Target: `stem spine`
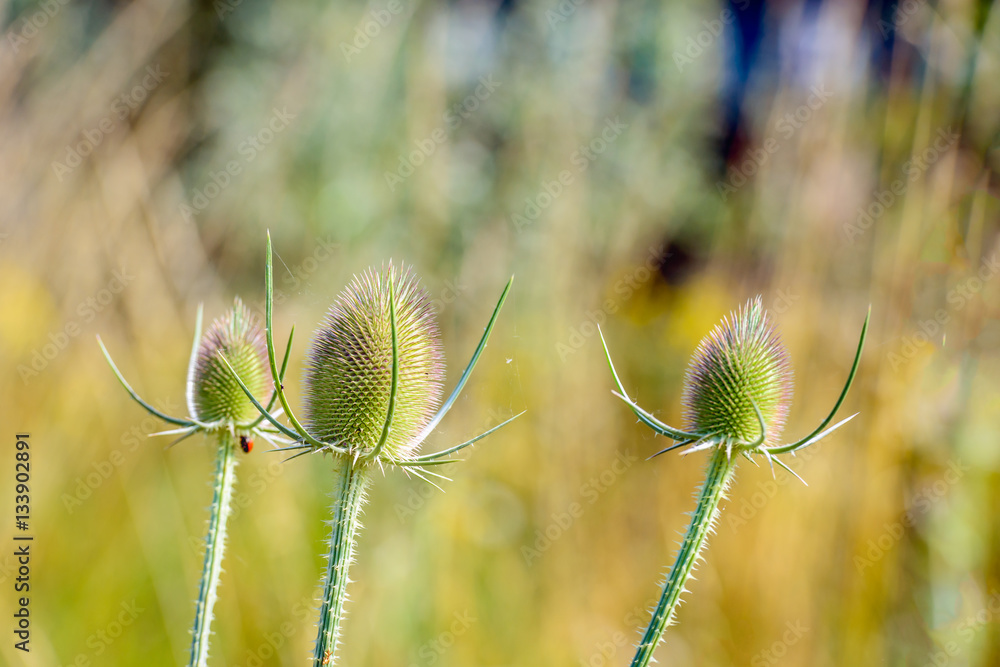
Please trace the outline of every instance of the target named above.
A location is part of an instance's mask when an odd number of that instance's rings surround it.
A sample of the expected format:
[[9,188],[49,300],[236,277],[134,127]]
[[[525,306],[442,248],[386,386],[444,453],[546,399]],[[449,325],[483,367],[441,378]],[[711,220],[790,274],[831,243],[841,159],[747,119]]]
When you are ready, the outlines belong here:
[[697,505],[686,533],[664,586],[662,595],[639,645],[630,667],[647,667],[668,626],[673,618],[686,582],[690,578],[700,553],[707,543],[707,537],[712,531],[719,512],[719,506],[735,474],[736,462],[727,452],[725,446],[715,446],[708,468],[705,481],[698,495]]
[[360,526],[358,518],[364,501],[368,477],[364,464],[355,462],[353,458],[342,457],[337,477],[332,510],[330,547],[318,623],[318,629],[313,658],[313,667],[321,667],[334,664],[344,612],[344,605],[347,598],[348,570],[352,560],[357,531]]
[[227,525],[231,508],[232,491],[235,481],[236,455],[236,439],[230,432],[221,432],[219,437],[217,462],[213,486],[214,492],[208,530],[205,540],[206,549],[192,633],[193,634],[189,667],[206,667],[210,643],[211,629],[227,534]]

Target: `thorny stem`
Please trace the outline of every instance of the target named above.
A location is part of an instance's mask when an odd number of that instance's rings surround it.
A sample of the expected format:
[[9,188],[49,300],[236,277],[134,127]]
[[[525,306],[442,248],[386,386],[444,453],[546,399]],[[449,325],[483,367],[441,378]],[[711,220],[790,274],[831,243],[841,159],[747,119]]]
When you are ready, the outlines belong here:
[[736,465],[736,460],[728,455],[725,447],[717,446],[709,463],[705,482],[698,495],[698,501],[689,526],[663,589],[661,597],[631,664],[632,667],[646,667],[651,661],[654,652],[672,619],[688,580],[718,516],[719,506],[734,476]]
[[236,443],[234,436],[226,431],[220,433],[216,471],[213,483],[214,491],[208,530],[205,540],[206,549],[192,633],[193,635],[189,667],[203,667],[207,665],[214,605],[216,601],[223,557],[235,475],[236,459],[235,455]]
[[330,548],[318,623],[318,631],[313,658],[313,667],[320,667],[334,664],[344,610],[348,577],[348,569],[352,560],[356,533],[359,526],[358,516],[364,502],[368,476],[363,463],[359,464],[352,458],[340,457],[332,510]]

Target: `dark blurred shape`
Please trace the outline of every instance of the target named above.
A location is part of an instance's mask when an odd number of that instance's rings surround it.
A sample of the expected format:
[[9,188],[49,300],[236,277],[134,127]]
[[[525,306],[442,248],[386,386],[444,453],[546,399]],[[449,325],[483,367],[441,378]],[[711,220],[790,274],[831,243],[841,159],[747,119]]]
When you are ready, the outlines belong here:
[[[771,99],[774,89],[789,84],[810,85],[809,73],[816,70],[831,53],[824,49],[824,20],[828,20],[824,9],[837,4],[826,0],[802,0],[798,2],[767,2],[763,0],[728,0],[721,13],[730,12],[733,18],[725,23],[724,72],[720,93],[720,133],[716,141],[717,175],[725,174],[727,166],[738,163],[755,143],[748,121],[748,101],[758,98]],[[867,0],[858,42],[869,46],[869,62],[880,83],[888,81],[897,42],[904,45],[914,86],[919,82],[920,55],[904,40],[896,40],[897,1]],[[795,37],[789,49],[779,42],[786,34]]]
[[663,240],[661,248],[662,261],[658,264],[659,281],[670,287],[677,287],[685,283],[690,277],[704,266],[704,258],[687,240],[667,237]]
[[749,80],[757,65],[758,56],[764,31],[763,26],[766,4],[763,0],[731,0],[724,5],[724,10],[732,13],[735,19],[731,24],[727,24],[725,31],[728,55],[725,62],[725,74],[720,95],[722,111],[722,130],[716,150],[721,160],[719,164],[720,174],[724,174],[726,165],[731,157],[740,156],[748,142],[743,126],[743,111]]

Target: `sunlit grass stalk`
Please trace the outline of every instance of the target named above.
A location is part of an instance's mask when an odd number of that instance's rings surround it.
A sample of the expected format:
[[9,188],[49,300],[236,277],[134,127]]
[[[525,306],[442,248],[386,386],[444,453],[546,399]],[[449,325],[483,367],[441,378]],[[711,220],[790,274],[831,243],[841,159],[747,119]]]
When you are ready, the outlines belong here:
[[338,646],[349,580],[349,568],[353,559],[357,531],[360,526],[359,515],[365,500],[365,491],[368,481],[368,472],[352,460],[345,460],[337,472],[332,511],[330,544],[321,604],[317,626],[318,630],[313,659],[315,665],[326,665],[335,653]]
[[215,475],[213,482],[213,496],[208,529],[205,540],[206,549],[196,608],[189,666],[194,667],[205,667],[207,663],[212,624],[227,535],[227,526],[231,508],[232,494],[235,481],[237,439],[227,432],[220,432]]
[[719,507],[735,475],[736,461],[727,454],[724,448],[716,449],[710,460],[705,481],[698,495],[697,505],[692,515],[691,521],[665,584],[660,598],[651,620],[637,648],[637,652],[632,662],[632,667],[644,667],[650,663],[654,652],[672,619],[688,580],[692,574],[709,535],[713,531],[719,512]]

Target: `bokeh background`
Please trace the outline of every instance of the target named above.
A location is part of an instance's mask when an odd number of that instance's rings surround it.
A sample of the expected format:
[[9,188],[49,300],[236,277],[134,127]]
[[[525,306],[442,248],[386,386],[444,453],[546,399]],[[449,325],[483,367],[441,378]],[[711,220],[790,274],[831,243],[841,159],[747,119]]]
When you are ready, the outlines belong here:
[[[278,333],[299,326],[287,388],[297,406],[307,338],[350,276],[390,258],[413,264],[438,308],[453,385],[509,276],[515,287],[470,385],[428,447],[452,445],[524,409],[526,414],[448,468],[443,493],[395,470],[373,486],[353,577],[342,664],[420,666],[626,665],[686,522],[705,456],[645,458],[664,446],[616,400],[595,327],[601,323],[629,392],[666,422],[678,424],[685,365],[697,342],[727,312],[760,293],[790,348],[797,386],[787,436],[799,438],[824,417],[841,389],[869,303],[873,321],[860,372],[842,413],[861,415],[793,466],[810,485],[745,464],[687,600],[656,657],[665,665],[1000,665],[1000,266],[997,139],[1000,128],[1000,13],[984,1],[659,3],[634,0],[283,2],[256,0],[93,2],[0,2],[0,343],[4,518],[13,516],[13,434],[28,430],[33,444],[32,653],[21,655],[5,629],[0,662],[11,665],[174,665],[186,661],[214,453],[198,438],[166,451],[157,425],[118,386],[93,337],[99,333],[141,395],[171,413],[183,413],[184,376],[197,305],[213,318],[237,295],[262,308],[264,230],[275,238]],[[212,665],[305,665],[314,634],[314,605],[327,537],[329,462],[303,458],[284,464],[262,444],[239,464],[238,501],[217,609]],[[13,547],[0,549],[0,614],[11,626]]]

